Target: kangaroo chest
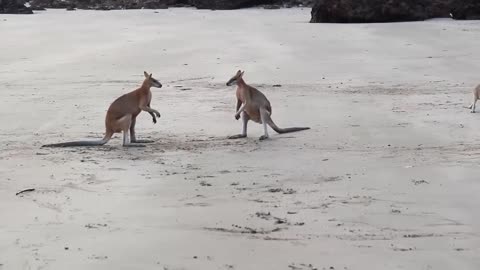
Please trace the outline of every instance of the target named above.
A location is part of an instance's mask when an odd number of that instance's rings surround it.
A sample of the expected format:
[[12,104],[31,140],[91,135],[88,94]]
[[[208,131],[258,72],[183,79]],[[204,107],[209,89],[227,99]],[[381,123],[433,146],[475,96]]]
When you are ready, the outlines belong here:
[[[244,111],[249,117],[249,119],[255,122],[261,123],[260,111],[259,110],[258,104],[249,99],[251,98],[246,96],[250,93],[246,93],[246,90],[238,88],[236,93],[237,99],[241,101],[243,103],[241,104],[246,104]],[[249,100],[251,101],[246,101]]]
[[150,107],[150,105],[152,97],[152,94],[149,90],[146,94],[145,92],[141,94],[140,94],[137,102],[139,102],[139,103],[135,108],[134,112],[132,112],[134,117],[135,117],[142,112],[141,111],[140,106],[143,105],[148,105],[146,106]]

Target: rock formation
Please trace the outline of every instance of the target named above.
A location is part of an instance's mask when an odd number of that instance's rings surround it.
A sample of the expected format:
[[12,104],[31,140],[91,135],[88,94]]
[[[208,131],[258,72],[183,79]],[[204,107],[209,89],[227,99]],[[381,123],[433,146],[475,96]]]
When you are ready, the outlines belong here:
[[312,9],[311,18],[311,23],[362,23],[385,22],[418,21],[432,18],[445,17],[451,17],[455,19],[480,19],[480,0],[317,0]]
[[32,9],[26,6],[25,5],[25,1],[23,0],[0,0],[0,14],[31,14],[33,13]]

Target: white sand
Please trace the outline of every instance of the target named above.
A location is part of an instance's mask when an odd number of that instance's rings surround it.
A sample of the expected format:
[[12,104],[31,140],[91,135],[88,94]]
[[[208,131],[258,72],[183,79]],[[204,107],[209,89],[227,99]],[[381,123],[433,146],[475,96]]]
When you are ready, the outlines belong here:
[[[0,140],[0,269],[116,269],[210,270],[217,269],[273,270],[333,269],[372,270],[411,269],[480,269],[480,115],[472,114],[465,108],[471,100],[471,90],[480,80],[480,22],[441,20],[411,23],[358,25],[308,24],[310,9],[218,11],[200,11],[189,9],[171,9],[157,11],[46,11],[33,16],[0,16]],[[82,149],[40,149],[40,144],[102,137],[105,110],[113,99],[140,84],[143,70],[151,71],[165,86],[154,90],[152,106],[163,114],[155,126],[147,113],[141,115],[137,125],[138,137],[159,140],[145,149],[122,149],[119,135],[105,147]],[[224,137],[241,132],[241,122],[234,120],[234,88],[225,87],[225,82],[239,69],[246,69],[245,79],[265,93],[273,104],[273,118],[281,127],[310,125],[313,130],[279,136],[271,130],[272,140],[259,143],[262,126],[250,123],[248,140],[228,141]],[[15,197],[16,192],[28,188],[37,190]]]

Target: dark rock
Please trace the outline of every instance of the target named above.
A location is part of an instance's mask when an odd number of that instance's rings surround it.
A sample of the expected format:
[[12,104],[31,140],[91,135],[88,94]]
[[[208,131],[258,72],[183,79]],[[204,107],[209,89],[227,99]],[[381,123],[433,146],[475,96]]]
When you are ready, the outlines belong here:
[[101,5],[94,8],[96,10],[101,10],[106,11],[111,10],[111,8],[107,6]]
[[73,8],[84,9],[104,10],[121,9],[140,9],[144,8],[149,9],[161,9],[168,8],[168,6],[175,5],[181,3],[188,2],[189,0],[120,0],[51,0],[31,0],[30,3],[33,7],[38,8],[66,8],[70,10]]
[[26,1],[22,0],[0,0],[0,14],[33,14],[32,8],[25,6]]
[[[169,7],[182,7],[193,6],[202,9],[218,9],[222,10],[229,9],[234,9],[265,5],[264,8],[269,9],[274,9],[287,6],[289,7],[296,6],[305,6],[312,5],[314,0],[30,0],[30,5],[35,9],[41,10],[46,8],[73,9],[93,9],[100,10],[123,9],[165,9]],[[1,1],[8,1],[6,0],[0,0]]]
[[168,5],[164,3],[162,3],[158,1],[150,0],[152,1],[145,1],[142,3],[141,4],[142,8],[147,9],[168,9]]
[[426,11],[427,13],[430,18],[438,18],[443,17],[445,18],[450,17],[450,11],[452,3],[457,0],[430,0],[426,7],[425,5]]
[[383,22],[417,21],[434,18],[445,17],[450,17],[461,20],[468,19],[480,19],[480,0],[317,0],[312,9],[310,22],[315,23],[325,22],[326,23],[360,23]]
[[318,0],[312,9],[312,13],[311,23],[325,22],[330,23],[359,23],[382,22],[416,21],[428,19],[425,7],[426,0]]
[[54,0],[30,0],[29,3],[33,10],[44,10],[47,8],[51,8],[66,9],[70,7],[75,7],[73,3],[73,1],[67,0],[68,1]]
[[254,5],[265,4],[265,1],[240,0],[193,0],[193,5],[199,9],[204,9],[225,10],[236,9],[254,6]]
[[314,0],[285,0],[281,1],[276,1],[278,2],[282,2],[285,7],[312,7],[316,1]]
[[451,10],[452,18],[459,20],[480,20],[480,0],[456,0],[452,2]]
[[165,3],[168,7],[188,7],[193,6],[193,0],[166,0]]
[[200,9],[211,9],[226,10],[244,8],[265,5],[264,8],[267,9],[276,9],[281,7],[306,6],[312,6],[315,0],[191,0],[190,4]]
[[263,8],[266,9],[279,9],[282,7],[279,5],[264,5]]

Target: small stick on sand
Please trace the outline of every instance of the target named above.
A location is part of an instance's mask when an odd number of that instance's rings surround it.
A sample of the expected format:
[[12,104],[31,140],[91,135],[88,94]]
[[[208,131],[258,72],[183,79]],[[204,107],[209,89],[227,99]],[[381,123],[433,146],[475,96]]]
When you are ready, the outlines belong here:
[[20,194],[28,192],[32,192],[36,190],[32,188],[29,189],[26,189],[21,191],[17,193],[16,192],[16,196],[20,195]]

